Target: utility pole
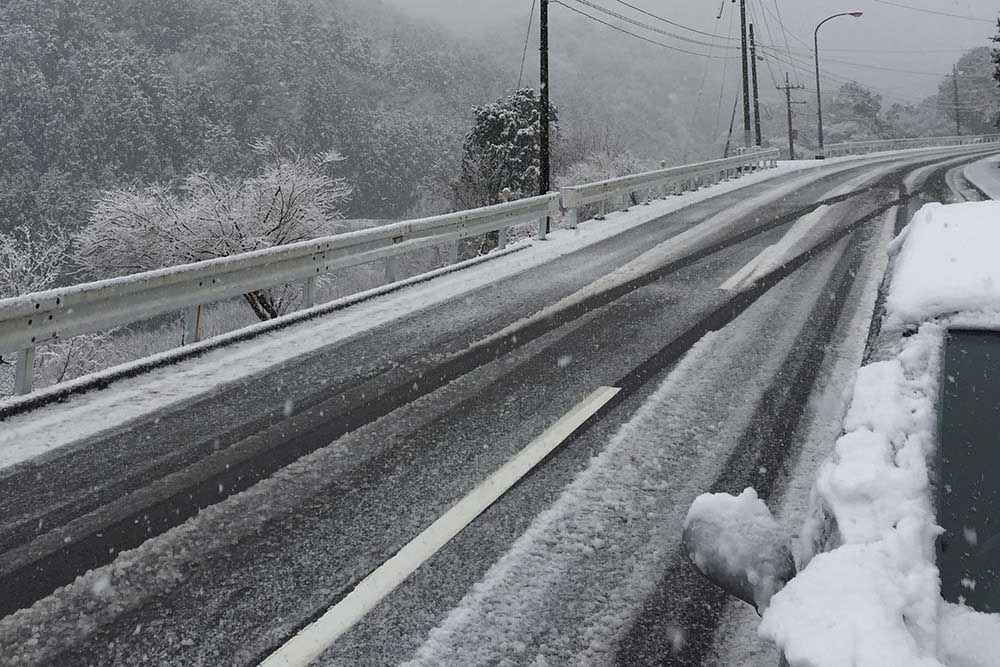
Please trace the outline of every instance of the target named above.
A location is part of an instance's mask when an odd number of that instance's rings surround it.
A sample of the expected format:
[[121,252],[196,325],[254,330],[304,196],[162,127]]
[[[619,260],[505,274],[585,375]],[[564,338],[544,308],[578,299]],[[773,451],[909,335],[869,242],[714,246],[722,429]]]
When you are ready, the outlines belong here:
[[748,46],[747,23],[746,0],[739,0],[741,12],[741,30],[742,60],[744,123],[744,141],[747,148],[752,147],[751,124],[750,96],[748,70]]
[[759,147],[762,146],[761,126],[760,116],[756,48],[754,29],[752,22],[749,26],[750,57],[752,76],[754,125],[755,133],[755,145]]
[[[778,90],[783,90],[786,96],[788,131],[788,140],[789,156],[791,160],[795,160],[794,138],[795,134],[793,127],[793,121],[791,91],[797,89],[804,89],[803,85],[790,85],[789,75],[786,71],[785,82],[785,86],[778,86]],[[793,102],[797,104],[803,104],[806,102]]]
[[962,136],[960,109],[959,82],[958,79],[959,74],[957,64],[953,66],[954,99],[956,131],[957,136]]
[[[550,187],[550,138],[549,133],[550,113],[549,68],[548,11],[549,0],[540,0],[540,106],[540,168],[539,185],[540,195],[548,194]],[[547,215],[545,225],[547,234],[550,230],[550,222]]]

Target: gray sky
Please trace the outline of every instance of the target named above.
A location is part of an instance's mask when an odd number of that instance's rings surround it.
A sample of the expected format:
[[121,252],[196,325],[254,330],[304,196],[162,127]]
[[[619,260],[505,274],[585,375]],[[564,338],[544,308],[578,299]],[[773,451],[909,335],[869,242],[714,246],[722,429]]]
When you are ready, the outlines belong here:
[[[769,42],[768,26],[775,42],[785,49],[777,22],[778,11],[790,33],[789,44],[794,53],[810,62],[804,42],[811,44],[813,29],[818,21],[831,14],[844,11],[861,10],[866,14],[860,19],[845,17],[829,22],[821,31],[821,60],[823,69],[841,77],[851,78],[877,89],[889,101],[913,101],[936,91],[938,84],[964,50],[989,45],[988,38],[997,32],[994,24],[923,13],[892,5],[906,5],[933,11],[979,17],[992,22],[1000,10],[998,0],[750,0],[761,42]],[[478,39],[490,40],[489,27],[497,22],[526,24],[532,0],[383,0],[410,13],[439,21],[459,31],[476,33]],[[739,7],[726,0],[723,20],[715,22],[721,0],[628,0],[632,5],[709,33],[729,34],[730,14],[735,14]],[[655,23],[614,0],[588,0],[636,18]],[[559,5],[551,8],[553,31],[570,12]],[[609,29],[609,39],[631,39]],[[807,83],[808,64],[802,64],[801,81]],[[775,75],[780,79],[785,66],[774,64]],[[677,45],[671,38],[651,36]],[[711,42],[711,38],[680,32]],[[664,51],[651,45],[651,52]],[[908,53],[887,53],[890,49]],[[851,61],[859,66],[834,60]],[[518,61],[521,54],[511,54]]]

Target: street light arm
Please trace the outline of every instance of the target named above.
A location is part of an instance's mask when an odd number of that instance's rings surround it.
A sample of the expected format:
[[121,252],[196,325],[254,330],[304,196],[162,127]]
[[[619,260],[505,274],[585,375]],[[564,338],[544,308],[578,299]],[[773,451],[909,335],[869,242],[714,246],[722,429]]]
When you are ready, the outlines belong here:
[[864,13],[860,11],[853,11],[849,12],[844,12],[835,14],[828,17],[819,23],[816,27],[814,33],[814,43],[818,45],[818,33],[820,28],[829,21],[842,16],[861,17]]

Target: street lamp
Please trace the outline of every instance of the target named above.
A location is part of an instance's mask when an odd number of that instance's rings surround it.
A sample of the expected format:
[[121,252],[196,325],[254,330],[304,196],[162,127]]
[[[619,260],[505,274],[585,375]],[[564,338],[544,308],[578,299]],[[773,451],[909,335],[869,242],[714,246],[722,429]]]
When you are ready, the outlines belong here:
[[849,16],[857,18],[863,16],[863,11],[854,11],[848,12],[838,13],[828,17],[819,23],[814,32],[814,50],[816,69],[817,117],[818,115],[818,134],[819,154],[817,157],[821,159],[825,157],[822,112],[822,108],[818,42],[818,36],[819,30],[824,24],[833,19],[844,16]]

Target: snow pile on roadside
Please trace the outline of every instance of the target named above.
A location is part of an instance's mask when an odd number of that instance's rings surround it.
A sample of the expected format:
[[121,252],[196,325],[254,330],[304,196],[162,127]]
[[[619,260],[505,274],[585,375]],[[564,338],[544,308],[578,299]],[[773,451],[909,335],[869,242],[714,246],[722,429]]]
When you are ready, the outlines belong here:
[[995,261],[993,248],[1000,242],[1000,202],[925,206],[893,246],[898,255],[887,301],[886,328],[920,325],[916,333],[900,340],[892,358],[859,369],[852,402],[832,456],[820,470],[813,492],[818,518],[811,519],[802,538],[808,554],[825,539],[823,517],[833,517],[835,548],[800,564],[801,572],[771,600],[758,632],[781,648],[792,667],[936,667],[1000,667],[1000,616],[983,614],[942,601],[934,548],[937,534],[929,467],[934,451],[942,351],[949,324],[971,321],[998,324],[1000,311],[1000,264]]
[[991,156],[967,166],[964,171],[964,177],[975,187],[992,200],[1000,200],[1000,163],[1000,156]]
[[962,311],[1000,310],[1000,264],[995,256],[1000,243],[1000,202],[976,202],[951,205],[929,204],[921,208],[896,244],[902,244],[887,301],[887,309],[890,323],[900,326],[916,323]]
[[780,645],[791,665],[879,667],[937,665],[937,614],[939,582],[934,560],[934,540],[937,534],[930,497],[927,460],[933,449],[938,362],[943,329],[930,323],[906,341],[898,358],[866,366],[858,374],[853,402],[845,420],[845,434],[838,440],[833,457],[821,468],[814,492],[818,503],[835,518],[842,547],[816,556],[771,602],[760,627],[760,634]]

